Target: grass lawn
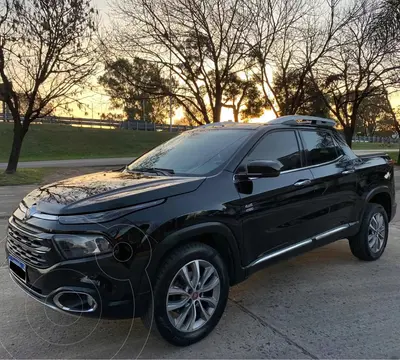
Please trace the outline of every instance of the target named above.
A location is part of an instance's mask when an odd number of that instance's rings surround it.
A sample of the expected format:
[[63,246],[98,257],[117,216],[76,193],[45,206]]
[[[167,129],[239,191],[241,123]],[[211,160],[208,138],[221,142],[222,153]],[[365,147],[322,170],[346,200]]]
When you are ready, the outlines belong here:
[[4,171],[0,171],[0,186],[16,185],[20,185],[39,184],[43,182],[44,177],[54,171],[54,169],[48,168],[36,168],[34,169],[19,169],[16,173],[11,175],[9,174],[5,174]]
[[399,149],[399,145],[397,144],[391,144],[371,143],[361,143],[353,142],[352,145],[353,150],[371,150],[378,149],[376,150],[383,149],[392,149],[395,151]]
[[[151,131],[115,130],[80,128],[63,125],[39,125],[31,125],[23,143],[20,161],[60,160],[69,159],[94,158],[123,157],[135,157],[155,146],[173,137],[177,133],[155,132]],[[12,142],[13,132],[13,128],[12,124],[0,123],[0,162],[7,162]]]
[[388,152],[388,154],[395,163],[397,164],[398,156],[398,152]]
[[[176,133],[124,130],[112,130],[100,129],[80,128],[63,125],[34,125],[31,126],[23,144],[20,161],[60,160],[69,159],[98,158],[121,157],[135,157],[155,146],[173,137]],[[11,147],[13,132],[13,128],[12,124],[0,123],[0,162],[7,162]],[[381,149],[392,149],[395,153],[399,147],[395,144],[353,143],[353,149],[358,150],[369,149],[378,151]]]

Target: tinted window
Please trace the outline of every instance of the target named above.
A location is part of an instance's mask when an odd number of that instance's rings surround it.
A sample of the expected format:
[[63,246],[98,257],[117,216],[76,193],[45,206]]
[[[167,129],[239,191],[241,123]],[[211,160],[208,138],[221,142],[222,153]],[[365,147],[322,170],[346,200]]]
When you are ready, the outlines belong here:
[[350,159],[357,159],[357,157],[354,153],[350,148],[346,142],[343,136],[340,135],[342,134],[337,133],[335,134],[334,132],[334,137],[338,146],[339,151],[339,155],[343,155]]
[[265,136],[256,146],[249,156],[248,161],[255,160],[277,160],[281,162],[283,166],[282,171],[291,170],[301,167],[301,158],[298,144],[295,132],[291,131],[283,131],[281,132],[274,132]]
[[218,130],[196,129],[198,130],[188,131],[157,147],[133,162],[128,168],[133,171],[148,168],[157,168],[172,169],[176,174],[189,175],[204,175],[209,173],[226,163],[252,132],[251,130],[234,130],[230,129],[222,130]]
[[324,131],[302,131],[302,135],[307,156],[307,161],[308,165],[316,165],[321,164],[335,160],[338,156],[337,149],[334,142],[332,136],[328,132]]

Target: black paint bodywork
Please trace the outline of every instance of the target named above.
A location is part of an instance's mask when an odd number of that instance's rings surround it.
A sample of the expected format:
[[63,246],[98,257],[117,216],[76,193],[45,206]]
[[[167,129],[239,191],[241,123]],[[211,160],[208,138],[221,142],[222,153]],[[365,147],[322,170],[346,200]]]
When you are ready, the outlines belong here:
[[[24,219],[24,214],[18,209],[9,221],[10,230],[16,229],[32,237],[44,238],[51,250],[48,255],[46,268],[27,264],[27,283],[11,274],[12,278],[26,291],[38,300],[51,305],[53,296],[62,289],[72,289],[89,293],[101,304],[98,310],[104,315],[117,316],[121,314],[140,316],[147,309],[151,296],[151,286],[162,260],[170,251],[183,243],[201,241],[217,248],[228,265],[231,285],[244,280],[252,273],[269,264],[358,233],[366,202],[373,201],[382,203],[391,220],[396,212],[393,166],[385,156],[356,157],[334,130],[328,128],[343,149],[343,156],[332,162],[316,166],[307,165],[301,132],[306,126],[264,125],[235,125],[237,130],[245,129],[253,131],[226,164],[215,173],[208,176],[164,176],[126,172],[122,170],[92,174],[59,182],[37,189],[25,197],[23,203],[28,208],[35,204],[40,212],[59,216],[100,212],[164,199],[160,205],[137,211],[116,220],[102,224],[64,225],[57,221],[34,218]],[[246,162],[246,155],[265,134],[285,129],[295,129],[303,155],[303,168],[283,173],[274,178],[244,179],[237,177]],[[115,247],[112,253],[74,260],[65,260],[51,239],[54,234],[96,234],[102,233]],[[280,254],[281,250],[294,246],[309,238],[310,244]],[[298,181],[311,180],[303,186],[294,186]],[[224,127],[216,126],[208,131],[224,131]],[[16,255],[6,242],[7,254]],[[340,229],[330,236],[331,229]]]

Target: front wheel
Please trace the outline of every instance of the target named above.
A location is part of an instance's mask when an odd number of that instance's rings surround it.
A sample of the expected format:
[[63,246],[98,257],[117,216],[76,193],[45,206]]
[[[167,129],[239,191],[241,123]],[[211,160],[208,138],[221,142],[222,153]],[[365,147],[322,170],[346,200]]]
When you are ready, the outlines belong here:
[[380,204],[369,203],[366,208],[361,225],[359,233],[355,236],[349,239],[350,248],[354,256],[365,261],[373,261],[379,259],[382,255],[386,247],[388,238],[389,229],[387,212]]
[[151,324],[156,326],[162,337],[171,343],[180,346],[185,346],[199,341],[209,334],[218,323],[224,311],[227,301],[229,289],[229,279],[226,266],[218,252],[205,244],[195,243],[178,248],[165,260],[159,271],[154,289],[153,312],[151,306],[144,320],[147,325]]

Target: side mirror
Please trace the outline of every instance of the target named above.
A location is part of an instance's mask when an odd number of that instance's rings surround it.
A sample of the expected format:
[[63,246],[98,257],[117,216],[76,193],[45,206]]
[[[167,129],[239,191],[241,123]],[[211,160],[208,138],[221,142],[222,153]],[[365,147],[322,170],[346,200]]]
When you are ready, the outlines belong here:
[[250,178],[268,178],[277,177],[280,175],[283,165],[279,161],[263,160],[256,160],[250,162],[246,165],[247,171],[247,176]]

